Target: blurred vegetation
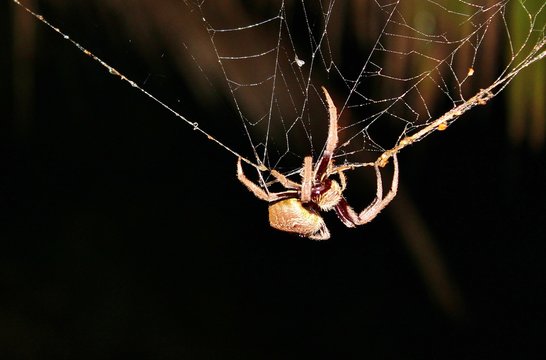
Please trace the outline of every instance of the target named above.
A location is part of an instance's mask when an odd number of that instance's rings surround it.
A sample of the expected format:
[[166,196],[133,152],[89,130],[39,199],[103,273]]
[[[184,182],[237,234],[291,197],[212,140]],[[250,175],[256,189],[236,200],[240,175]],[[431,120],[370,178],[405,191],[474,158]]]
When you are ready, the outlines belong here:
[[[521,72],[513,81],[507,90],[507,103],[508,135],[514,145],[520,145],[524,144],[536,151],[543,149],[546,130],[546,107],[545,103],[546,91],[546,61],[543,60],[533,64],[531,69]],[[507,12],[508,18],[509,38],[506,38],[505,47],[506,59],[511,59],[516,51],[525,43],[529,44],[517,56],[525,56],[525,51],[529,51],[532,46],[545,37],[546,25],[546,12],[544,0],[533,0],[524,2],[514,1],[510,4]],[[533,21],[531,33],[530,30],[530,21]]]

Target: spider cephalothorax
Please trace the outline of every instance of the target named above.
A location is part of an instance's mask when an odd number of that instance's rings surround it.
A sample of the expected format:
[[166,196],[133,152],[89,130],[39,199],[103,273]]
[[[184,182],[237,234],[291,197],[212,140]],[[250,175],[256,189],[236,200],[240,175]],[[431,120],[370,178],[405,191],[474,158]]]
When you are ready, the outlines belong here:
[[[301,184],[294,182],[275,170],[271,170],[271,175],[277,179],[287,190],[275,193],[268,191],[267,186],[261,187],[247,178],[243,172],[240,157],[237,164],[237,177],[255,196],[270,203],[269,210],[269,221],[271,226],[279,230],[295,233],[316,240],[329,240],[330,234],[319,212],[334,209],[342,222],[348,227],[353,227],[367,223],[374,219],[380,211],[386,207],[396,195],[398,184],[398,163],[396,154],[393,155],[394,163],[394,172],[390,192],[383,198],[383,189],[381,176],[378,164],[374,166],[377,180],[376,196],[372,203],[361,212],[357,214],[348,204],[343,195],[346,185],[346,179],[343,172],[348,167],[335,167],[332,156],[337,146],[338,139],[337,128],[337,110],[327,90],[323,88],[329,111],[329,130],[325,150],[314,166],[311,156],[305,156],[301,173],[302,179]],[[329,178],[333,175],[337,175],[338,180]]]

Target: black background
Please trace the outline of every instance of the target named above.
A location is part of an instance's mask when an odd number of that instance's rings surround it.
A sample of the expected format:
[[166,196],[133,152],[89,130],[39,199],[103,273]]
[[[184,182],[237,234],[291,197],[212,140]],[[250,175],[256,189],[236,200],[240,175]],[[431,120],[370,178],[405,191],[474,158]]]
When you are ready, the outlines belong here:
[[[35,100],[30,124],[22,134],[18,129],[11,90],[18,80],[12,74],[10,23],[3,20],[1,65],[3,70],[0,193],[0,353],[2,358],[106,359],[139,354],[151,359],[271,359],[312,357],[425,359],[544,358],[546,353],[541,342],[545,333],[545,231],[546,203],[544,154],[508,143],[502,95],[465,115],[446,131],[434,134],[400,153],[402,192],[422,214],[454,286],[459,289],[463,304],[457,313],[448,313],[438,304],[395,225],[398,213],[389,208],[370,224],[357,229],[347,229],[331,214],[324,215],[333,239],[319,243],[273,230],[267,225],[267,205],[253,197],[235,178],[235,158],[203,137],[125,83],[112,76],[49,29],[38,23]],[[187,114],[226,117],[226,108],[200,109],[189,109]],[[103,45],[105,54],[120,48],[116,43]],[[130,53],[134,68],[146,67]]]

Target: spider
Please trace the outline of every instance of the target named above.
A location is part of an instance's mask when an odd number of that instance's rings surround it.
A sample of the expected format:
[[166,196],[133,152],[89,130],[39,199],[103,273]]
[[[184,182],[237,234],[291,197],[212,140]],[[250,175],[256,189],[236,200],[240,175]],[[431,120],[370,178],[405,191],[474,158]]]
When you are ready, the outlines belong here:
[[[237,177],[256,197],[269,203],[269,220],[271,227],[283,231],[293,233],[316,240],[326,240],[330,238],[330,233],[319,211],[328,211],[334,209],[338,217],[346,226],[350,228],[370,222],[393,200],[397,193],[399,173],[397,157],[394,153],[394,172],[390,192],[383,198],[383,189],[381,176],[378,163],[374,165],[377,181],[376,197],[361,213],[356,213],[343,196],[347,183],[344,171],[351,168],[334,166],[333,155],[338,143],[337,124],[338,119],[337,110],[326,88],[322,87],[328,107],[329,115],[329,129],[325,149],[313,167],[312,156],[305,156],[301,173],[302,179],[301,184],[291,180],[275,170],[271,170],[271,174],[286,190],[279,192],[269,192],[266,185],[264,189],[247,178],[243,171],[240,157],[237,163]],[[337,173],[338,181],[329,177]]]

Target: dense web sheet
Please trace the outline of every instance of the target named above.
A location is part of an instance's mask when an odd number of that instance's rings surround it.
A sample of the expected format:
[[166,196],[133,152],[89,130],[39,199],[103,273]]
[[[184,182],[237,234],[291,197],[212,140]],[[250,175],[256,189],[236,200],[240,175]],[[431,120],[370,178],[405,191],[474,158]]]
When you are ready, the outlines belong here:
[[[438,130],[444,130],[458,117],[476,105],[482,105],[501,91],[521,70],[545,56],[545,5],[539,1],[500,0],[468,1],[423,1],[419,7],[412,1],[391,1],[345,2],[329,0],[313,1],[268,1],[244,6],[238,1],[187,0],[175,7],[184,19],[179,42],[185,69],[193,68],[194,86],[204,92],[209,88],[225,92],[235,110],[223,119],[188,119],[182,110],[171,110],[195,129],[259,169],[276,169],[284,173],[297,173],[304,156],[311,154],[317,159],[323,149],[328,123],[328,112],[320,87],[327,87],[338,108],[340,144],[335,154],[337,164],[357,166],[371,160],[385,163],[392,154]],[[244,144],[224,139],[215,127],[219,121],[230,127],[239,127],[248,141]],[[134,8],[147,9],[148,0],[140,0],[129,8],[121,1],[99,1],[100,6],[128,15]],[[160,102],[146,86],[126,78],[122,69],[115,69],[96,57],[110,71]],[[517,14],[524,19],[517,30],[511,29],[512,19]],[[508,43],[509,53],[504,59],[500,57],[500,43]],[[95,56],[79,44],[86,40],[78,40],[77,46],[88,55]]]

